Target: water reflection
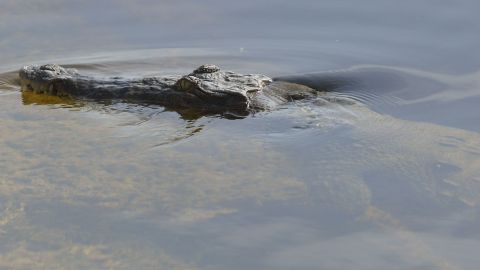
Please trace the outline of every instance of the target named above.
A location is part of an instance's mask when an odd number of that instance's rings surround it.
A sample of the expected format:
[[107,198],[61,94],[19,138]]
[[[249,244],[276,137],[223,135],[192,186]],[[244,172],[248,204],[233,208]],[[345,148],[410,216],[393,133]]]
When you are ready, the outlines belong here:
[[[333,104],[329,107],[287,106],[279,110],[238,121],[230,121],[219,118],[204,118],[202,133],[155,149],[161,130],[173,133],[195,123],[157,109],[122,103],[74,111],[62,108],[47,111],[46,106],[18,106],[20,95],[10,95],[2,99],[1,134],[1,161],[2,239],[0,265],[5,268],[20,269],[44,265],[50,268],[68,266],[72,268],[132,268],[155,269],[159,266],[176,269],[223,268],[242,269],[246,266],[278,269],[328,267],[347,268],[355,264],[362,268],[382,268],[396,264],[398,268],[441,269],[469,268],[469,262],[448,254],[453,248],[468,243],[473,249],[461,251],[472,259],[478,243],[448,233],[465,226],[464,220],[469,220],[471,232],[478,224],[480,147],[478,134],[459,129],[401,120],[373,112],[365,106]],[[302,123],[309,128],[292,128]],[[318,121],[335,121],[317,125]]]
[[[88,73],[95,74],[141,76],[187,73],[200,64],[214,63],[231,70],[277,76],[299,73],[295,78],[335,92],[335,97],[353,99],[369,106],[326,101],[299,102],[233,121],[214,115],[201,117],[191,112],[174,112],[150,105],[118,103],[83,103],[79,106],[33,97],[22,97],[15,82],[16,72],[0,75],[0,269],[372,269],[477,269],[479,264],[480,192],[479,55],[479,0],[439,1],[328,0],[274,1],[263,0],[227,1],[128,1],[2,0],[0,12],[0,72],[11,71],[27,64],[52,62],[71,64]],[[304,73],[340,69],[344,71],[310,74]]]
[[[295,76],[288,79],[302,79],[318,88],[334,90],[330,98],[290,103],[275,110],[232,121],[219,116],[198,117],[166,110],[160,106],[119,102],[109,103],[83,102],[79,105],[32,94],[20,93],[12,81],[5,75],[0,116],[0,238],[0,269],[32,269],[39,265],[51,268],[157,269],[161,267],[171,269],[315,269],[319,268],[400,269],[475,269],[478,243],[480,188],[480,138],[478,133],[464,129],[410,120],[402,114],[417,100],[437,100],[462,85],[475,86],[475,76],[435,76],[410,69],[405,70],[383,67],[364,67],[345,71]],[[461,119],[467,115],[450,113],[450,120]],[[110,73],[115,65],[111,62],[101,72]],[[120,70],[129,70],[128,62],[122,62]],[[362,102],[342,102],[346,98]],[[415,92],[422,85],[424,92]]]
[[23,92],[21,93],[22,103],[25,105],[59,105],[63,107],[69,107],[82,106],[79,102],[68,98],[42,94],[37,94],[33,92]]

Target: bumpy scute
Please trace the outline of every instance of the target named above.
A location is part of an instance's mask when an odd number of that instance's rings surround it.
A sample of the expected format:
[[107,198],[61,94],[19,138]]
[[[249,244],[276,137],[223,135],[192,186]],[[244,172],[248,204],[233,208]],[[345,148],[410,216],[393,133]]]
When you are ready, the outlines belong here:
[[193,74],[211,73],[217,72],[221,70],[220,69],[218,66],[209,64],[204,64],[193,71]]

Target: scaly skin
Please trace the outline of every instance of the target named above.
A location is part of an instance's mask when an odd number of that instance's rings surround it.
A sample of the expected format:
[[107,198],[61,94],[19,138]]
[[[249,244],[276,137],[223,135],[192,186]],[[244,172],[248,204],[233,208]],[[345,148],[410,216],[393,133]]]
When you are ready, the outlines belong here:
[[199,109],[212,112],[230,111],[234,112],[247,113],[253,110],[260,110],[269,109],[291,100],[312,97],[317,94],[314,89],[298,84],[283,82],[275,82],[270,78],[264,75],[252,74],[245,75],[227,71],[222,71],[214,65],[202,65],[191,73],[184,76],[170,76],[129,79],[115,77],[109,78],[97,78],[81,75],[74,69],[65,68],[52,64],[39,66],[35,65],[23,67],[19,73],[22,92],[31,91],[35,93],[52,95],[61,97],[89,99],[94,100],[121,100],[159,104],[172,109]]

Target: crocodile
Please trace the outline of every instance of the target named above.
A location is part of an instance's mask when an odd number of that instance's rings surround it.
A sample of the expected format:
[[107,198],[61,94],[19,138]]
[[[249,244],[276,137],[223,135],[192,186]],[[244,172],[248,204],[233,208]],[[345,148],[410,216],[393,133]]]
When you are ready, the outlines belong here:
[[244,115],[254,111],[266,110],[289,101],[310,98],[317,96],[319,91],[307,86],[295,83],[275,80],[267,76],[258,74],[240,74],[229,71],[222,71],[218,66],[206,64],[199,67],[189,74],[181,76],[163,76],[136,78],[108,77],[104,78],[82,75],[76,69],[63,67],[55,64],[48,64],[44,65],[31,65],[23,67],[19,72],[21,91],[69,98],[92,100],[116,100],[151,103],[160,105],[172,109],[193,109],[205,112],[227,112]]

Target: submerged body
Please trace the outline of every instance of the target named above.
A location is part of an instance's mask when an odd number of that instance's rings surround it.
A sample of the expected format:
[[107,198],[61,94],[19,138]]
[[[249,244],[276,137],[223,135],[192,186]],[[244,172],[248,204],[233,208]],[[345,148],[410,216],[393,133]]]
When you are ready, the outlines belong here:
[[196,109],[211,112],[229,111],[243,114],[251,111],[268,109],[292,100],[317,96],[317,91],[309,87],[298,84],[283,82],[277,82],[264,75],[252,74],[245,75],[227,71],[222,71],[214,65],[202,65],[191,73],[184,76],[173,76],[151,77],[136,79],[128,79],[116,77],[110,78],[96,78],[79,74],[75,69],[64,68],[57,65],[50,64],[39,66],[34,65],[23,67],[19,72],[21,88],[23,92],[31,92],[71,98],[80,98],[96,100],[123,100],[158,104],[173,109]]

